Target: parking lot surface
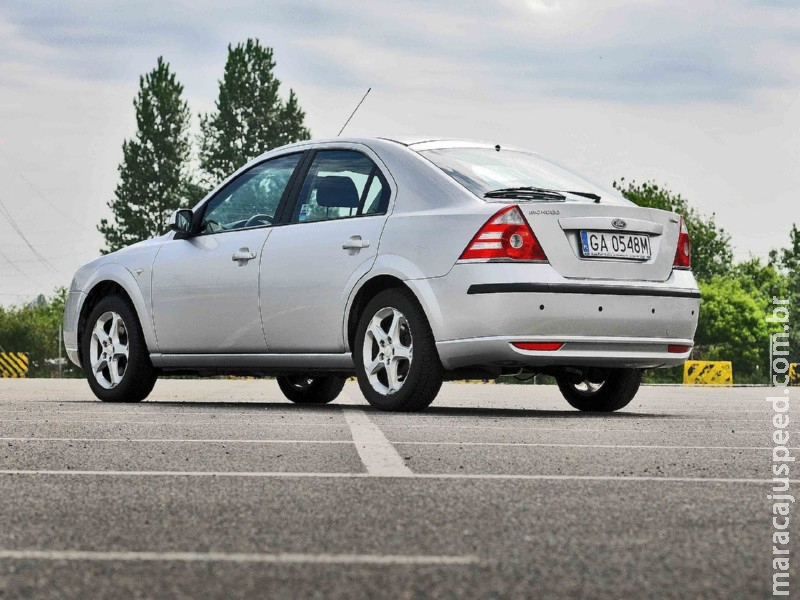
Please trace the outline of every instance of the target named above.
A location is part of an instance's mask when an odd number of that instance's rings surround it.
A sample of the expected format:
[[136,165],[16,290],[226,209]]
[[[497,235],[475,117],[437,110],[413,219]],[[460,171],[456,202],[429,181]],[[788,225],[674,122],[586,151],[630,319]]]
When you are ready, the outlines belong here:
[[[446,384],[436,402],[423,414],[388,414],[371,410],[352,381],[334,404],[316,407],[291,405],[271,380],[160,380],[148,401],[134,406],[96,402],[83,380],[0,380],[0,598],[556,598],[765,598],[772,595],[771,485],[772,413],[765,388],[645,387],[625,410],[611,415],[581,414],[570,408],[554,386]],[[797,446],[798,427],[790,426],[792,447]]]

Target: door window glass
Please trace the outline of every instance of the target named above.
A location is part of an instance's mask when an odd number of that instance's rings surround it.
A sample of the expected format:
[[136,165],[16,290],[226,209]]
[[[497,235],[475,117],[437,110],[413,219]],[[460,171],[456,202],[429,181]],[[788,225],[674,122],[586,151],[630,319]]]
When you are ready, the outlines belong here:
[[376,214],[387,211],[384,204],[388,204],[389,190],[373,161],[360,152],[347,150],[324,150],[317,153],[308,171],[296,202],[291,221],[293,223],[340,219],[365,214]]
[[200,228],[203,233],[272,225],[275,219],[278,206],[293,172],[302,156],[298,153],[273,159],[259,164],[240,175],[221,190],[209,203]]

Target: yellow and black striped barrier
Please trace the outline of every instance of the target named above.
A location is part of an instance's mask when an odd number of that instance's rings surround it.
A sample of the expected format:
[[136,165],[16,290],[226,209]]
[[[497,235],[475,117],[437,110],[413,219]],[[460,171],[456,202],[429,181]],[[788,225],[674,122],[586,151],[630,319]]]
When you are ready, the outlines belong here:
[[791,363],[788,374],[789,378],[788,386],[800,386],[800,364],[796,363]]
[[0,377],[7,378],[25,378],[29,367],[29,360],[27,355],[23,353],[3,352],[0,355]]
[[684,366],[684,376],[683,383],[686,385],[702,385],[733,386],[733,381],[732,362],[728,361],[687,361]]

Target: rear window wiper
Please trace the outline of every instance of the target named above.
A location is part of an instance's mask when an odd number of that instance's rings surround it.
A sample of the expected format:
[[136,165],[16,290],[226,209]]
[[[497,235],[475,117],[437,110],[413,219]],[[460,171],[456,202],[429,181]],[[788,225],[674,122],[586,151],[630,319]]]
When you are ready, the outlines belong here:
[[601,199],[601,196],[597,194],[589,192],[573,191],[566,191],[565,193],[571,194],[583,197],[594,200],[595,203],[599,203]]
[[484,198],[497,198],[522,199],[556,201],[563,201],[567,198],[563,194],[556,190],[527,186],[517,187],[503,188],[486,192]]
[[598,204],[600,201],[601,197],[594,193],[589,192],[556,190],[529,186],[524,186],[520,187],[512,187],[489,191],[484,194],[484,198],[506,198],[554,201],[563,201],[567,198],[563,194],[570,194],[579,196],[594,200]]

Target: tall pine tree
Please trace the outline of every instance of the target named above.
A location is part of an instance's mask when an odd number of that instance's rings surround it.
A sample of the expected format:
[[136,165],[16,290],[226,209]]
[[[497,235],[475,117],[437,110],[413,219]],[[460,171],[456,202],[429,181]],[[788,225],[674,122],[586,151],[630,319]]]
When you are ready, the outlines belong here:
[[216,111],[201,117],[200,161],[209,185],[214,185],[254,157],[273,148],[296,141],[308,139],[310,135],[304,124],[305,115],[299,105],[295,93],[290,90],[288,100],[284,102],[279,95],[280,81],[274,74],[275,63],[272,49],[261,45],[258,40],[249,39],[243,44],[228,47],[228,56],[223,78],[219,83],[219,95],[216,104]]
[[114,215],[113,221],[102,219],[97,229],[104,235],[107,248],[101,252],[108,253],[142,240],[165,233],[167,217],[174,209],[194,203],[202,193],[195,181],[191,168],[191,143],[189,129],[190,112],[186,101],[182,98],[183,88],[163,58],[159,56],[156,68],[140,78],[140,89],[133,103],[136,111],[137,132],[134,138],[123,142],[123,160],[119,166],[120,180],[116,188],[115,196],[108,204]]

